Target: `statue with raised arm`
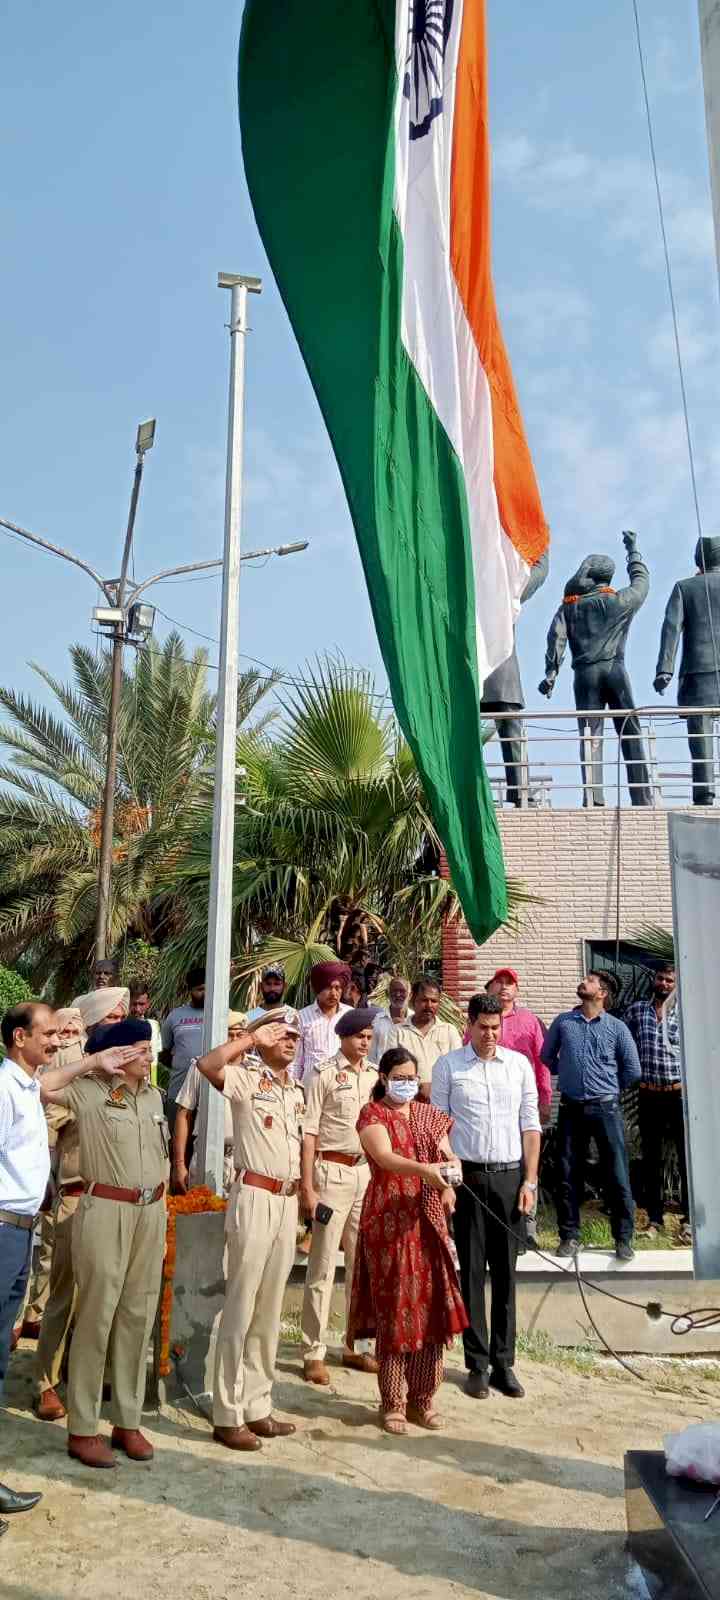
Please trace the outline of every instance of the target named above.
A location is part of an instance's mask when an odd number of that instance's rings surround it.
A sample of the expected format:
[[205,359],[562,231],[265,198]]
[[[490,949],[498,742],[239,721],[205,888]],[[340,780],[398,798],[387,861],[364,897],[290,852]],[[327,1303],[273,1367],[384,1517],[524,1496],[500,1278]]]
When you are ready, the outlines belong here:
[[[678,646],[682,640],[678,690],[678,706],[720,707],[720,537],[704,537],[696,545],[695,556],[698,573],[676,583],[668,602],[662,630],[654,687],[662,696],[673,677]],[[709,713],[687,717],[688,737],[692,767],[693,804],[711,806],[715,797],[713,746],[713,716]]]
[[[481,713],[523,711],[525,703],[515,642],[511,656],[493,671],[485,681],[481,704]],[[522,772],[522,723],[519,718],[503,717],[496,723],[506,775],[506,800],[510,804],[520,808],[523,787]],[[520,604],[524,605],[545,582],[549,571],[549,557],[546,551],[533,565],[520,598]]]
[[652,804],[650,778],[639,721],[635,711],[631,684],[625,664],[625,646],[631,622],[649,593],[649,570],[638,551],[635,532],[622,533],[627,554],[628,586],[615,592],[611,585],[616,563],[608,555],[590,554],[566,585],[563,602],[554,617],[547,638],[545,676],[538,690],[549,699],[569,643],[573,668],[575,705],[585,714],[579,718],[584,806],[604,806],[603,779],[603,719],[591,716],[592,710],[618,710],[614,721],[626,767],[631,803],[639,807]]

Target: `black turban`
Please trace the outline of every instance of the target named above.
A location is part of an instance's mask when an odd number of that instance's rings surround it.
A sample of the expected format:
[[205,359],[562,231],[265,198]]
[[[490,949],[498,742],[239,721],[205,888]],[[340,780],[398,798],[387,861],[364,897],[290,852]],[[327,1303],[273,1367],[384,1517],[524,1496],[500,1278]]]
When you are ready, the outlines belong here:
[[149,1022],[139,1019],[127,1018],[120,1022],[106,1026],[99,1026],[87,1044],[86,1054],[93,1055],[111,1047],[136,1045],[151,1040],[152,1030]]
[[348,1010],[341,1016],[335,1026],[335,1032],[341,1038],[355,1035],[368,1028],[372,1028],[379,1009],[375,1007],[359,1007]]

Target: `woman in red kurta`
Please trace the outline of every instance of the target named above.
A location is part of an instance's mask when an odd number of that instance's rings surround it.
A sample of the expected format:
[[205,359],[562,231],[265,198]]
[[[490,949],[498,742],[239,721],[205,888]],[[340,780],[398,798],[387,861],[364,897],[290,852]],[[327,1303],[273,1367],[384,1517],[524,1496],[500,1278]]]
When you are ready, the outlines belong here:
[[445,1217],[453,1211],[456,1197],[443,1176],[442,1165],[455,1162],[448,1141],[451,1119],[418,1097],[417,1065],[414,1057],[400,1046],[386,1051],[379,1064],[379,1080],[371,1102],[363,1108],[357,1125],[361,1143],[370,1161],[371,1177],[363,1205],[354,1274],[348,1340],[375,1337],[384,1429],[393,1434],[406,1433],[406,1418],[429,1429],[437,1429],[441,1422],[431,1403],[443,1377],[443,1350],[468,1324],[450,1250]]

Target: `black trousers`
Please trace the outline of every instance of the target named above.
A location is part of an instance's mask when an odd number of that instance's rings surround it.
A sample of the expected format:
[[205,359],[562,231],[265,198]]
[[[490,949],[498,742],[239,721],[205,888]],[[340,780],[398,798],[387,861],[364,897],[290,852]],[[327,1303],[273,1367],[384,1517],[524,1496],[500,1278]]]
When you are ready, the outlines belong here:
[[613,1236],[617,1243],[630,1243],[634,1232],[635,1210],[630,1183],[623,1119],[618,1102],[570,1101],[563,1099],[559,1109],[557,1127],[558,1171],[557,1214],[561,1240],[580,1239],[580,1208],[584,1197],[585,1169],[590,1138],[594,1137],[600,1159],[603,1184],[609,1206]]
[[[517,1204],[522,1175],[521,1169],[495,1173],[482,1172],[472,1163],[462,1162],[464,1183],[489,1207],[490,1214],[462,1188],[458,1189],[453,1231],[460,1265],[462,1293],[469,1324],[463,1336],[466,1368],[472,1372],[487,1370],[489,1364],[498,1367],[512,1367],[515,1359],[516,1316],[516,1290],[515,1275],[518,1243],[502,1224],[522,1233],[523,1222]],[[491,1317],[489,1338],[485,1298],[486,1277],[489,1270],[491,1287]]]
[[[618,709],[623,714],[613,719],[625,764],[631,802],[633,806],[648,806],[652,804],[650,777],[639,719],[635,714],[631,683],[623,661],[616,660],[576,668],[574,675],[575,705],[584,710]],[[578,719],[581,742],[581,764],[584,792],[583,805],[604,805],[603,780],[603,742],[604,720],[590,717]]]
[[639,1091],[639,1124],[642,1148],[642,1165],[644,1196],[650,1222],[662,1227],[664,1204],[663,1166],[663,1146],[668,1143],[674,1147],[680,1173],[682,1214],[685,1219],[689,1218],[688,1182],[685,1143],[683,1099],[682,1091],[654,1092],[641,1087]]
[[692,765],[692,781],[693,803],[697,805],[711,805],[715,795],[714,750],[714,719],[710,716],[699,715],[687,717],[688,740]]

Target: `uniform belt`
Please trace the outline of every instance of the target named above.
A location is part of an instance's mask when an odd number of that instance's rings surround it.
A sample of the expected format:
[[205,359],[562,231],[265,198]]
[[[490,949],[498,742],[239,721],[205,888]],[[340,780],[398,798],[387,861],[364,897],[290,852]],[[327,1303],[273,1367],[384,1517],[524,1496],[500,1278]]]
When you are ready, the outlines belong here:
[[165,1191],[165,1183],[160,1183],[154,1188],[123,1188],[96,1182],[83,1183],[84,1192],[96,1197],[143,1206],[153,1203],[161,1199]]
[[262,1189],[274,1194],[293,1197],[298,1194],[299,1180],[282,1180],[247,1170],[243,1170],[240,1175],[242,1184]]
[[4,1209],[0,1209],[0,1224],[7,1224],[25,1230],[32,1230],[36,1221],[36,1215],[18,1214]]
[[85,1192],[85,1183],[82,1178],[77,1180],[70,1180],[64,1183],[59,1183],[58,1190],[61,1197],[71,1197]]
[[343,1152],[324,1150],[318,1153],[318,1159],[326,1161],[332,1161],[344,1165],[351,1166],[355,1166],[366,1160],[364,1153],[350,1154]]
[[660,1093],[677,1092],[682,1092],[682,1083],[678,1081],[663,1084],[644,1082],[639,1085],[640,1092]]
[[522,1162],[501,1163],[495,1162],[474,1162],[462,1161],[463,1170],[466,1168],[470,1169],[470,1173],[482,1172],[483,1173],[500,1173],[521,1170]]

